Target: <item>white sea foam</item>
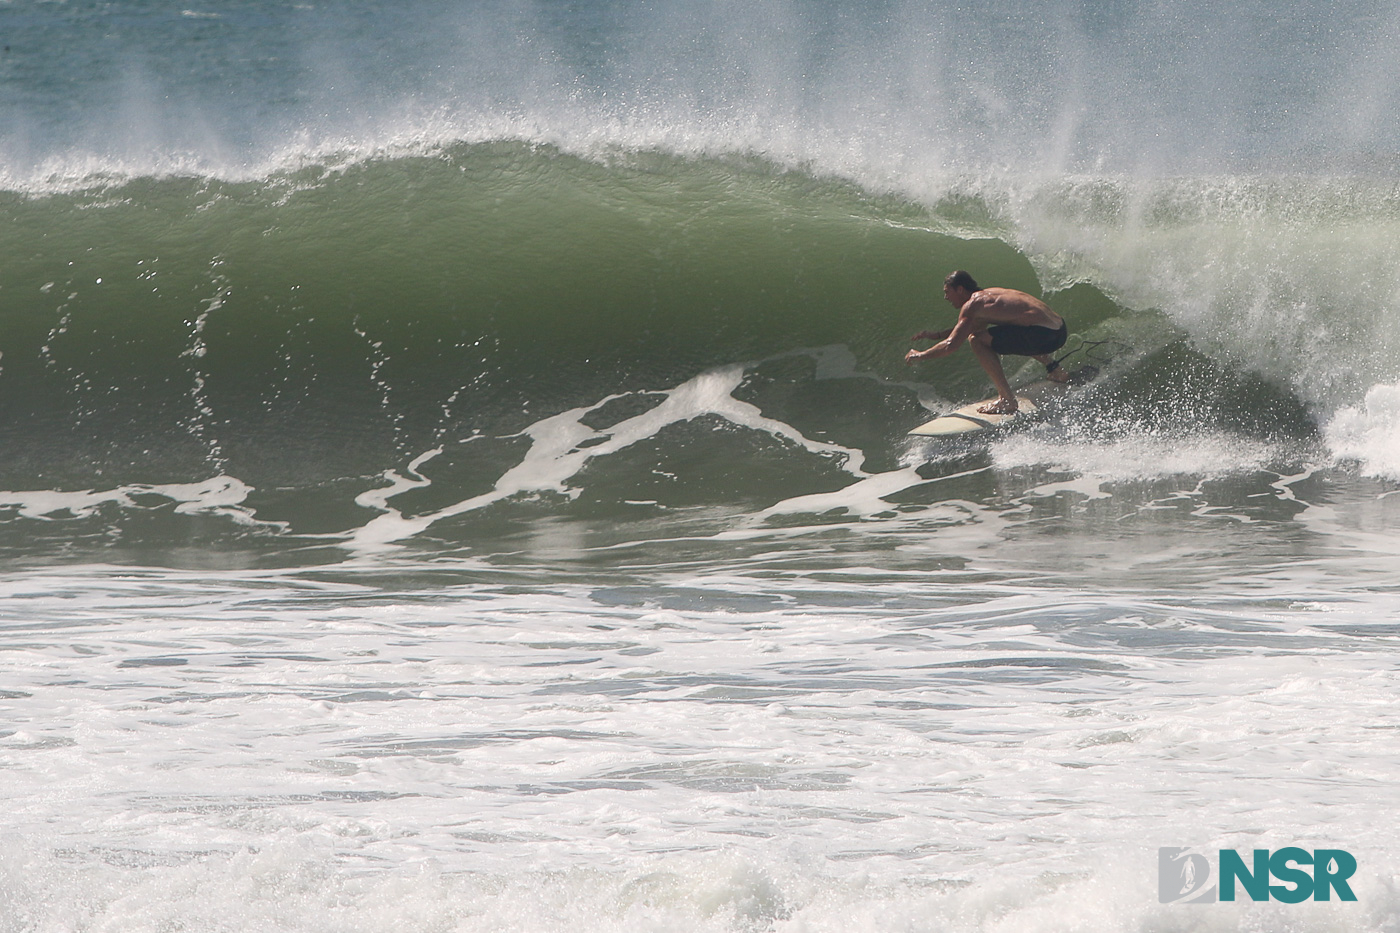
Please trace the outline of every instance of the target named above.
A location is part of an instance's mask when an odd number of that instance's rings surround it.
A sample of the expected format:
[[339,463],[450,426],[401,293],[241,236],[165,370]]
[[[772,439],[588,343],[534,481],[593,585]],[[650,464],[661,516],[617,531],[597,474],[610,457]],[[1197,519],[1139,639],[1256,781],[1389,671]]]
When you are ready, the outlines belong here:
[[1398,908],[1389,887],[1396,846],[1374,803],[1400,764],[1374,736],[1397,688],[1393,633],[1361,638],[1346,630],[1372,623],[1374,606],[1343,596],[1326,607],[1134,599],[1014,582],[958,584],[959,575],[922,572],[919,587],[885,571],[846,580],[796,573],[781,553],[768,566],[667,574],[652,585],[462,583],[426,593],[373,586],[362,561],[328,572],[190,573],[63,567],[0,581],[20,619],[4,624],[6,725],[0,732],[7,812],[0,880],[10,930],[190,928],[613,930],[1137,930],[1181,924],[1181,908],[1155,903],[1157,846],[1337,845],[1358,856],[1357,905],[1220,905],[1195,922],[1349,930],[1383,929]]
[[1359,462],[1365,474],[1400,480],[1400,382],[1373,386],[1367,393],[1363,405],[1342,407],[1324,426],[1324,435],[1332,452],[1337,459]]
[[105,504],[128,509],[142,508],[141,497],[156,497],[175,504],[174,512],[181,514],[212,513],[246,524],[258,523],[251,511],[242,505],[252,488],[236,478],[220,475],[198,483],[151,484],[133,484],[102,490],[63,491],[55,490],[0,491],[0,508],[11,508],[24,517],[34,519],[89,516]]
[[[507,876],[444,873],[431,864],[354,876],[337,871],[324,853],[281,841],[257,853],[209,858],[197,864],[150,869],[144,879],[105,866],[89,870],[81,881],[88,893],[57,921],[105,931],[172,926],[197,929],[288,929],[353,933],[435,929],[472,932],[562,933],[583,928],[608,933],[643,930],[655,933],[723,933],[766,930],[775,933],[922,933],[992,931],[1051,933],[1074,930],[1201,930],[1276,929],[1356,931],[1383,929],[1396,904],[1393,892],[1356,885],[1365,904],[1161,906],[1144,876],[1156,868],[1136,852],[1104,851],[1099,871],[1057,871],[1050,865],[1030,867],[1022,879],[921,885],[888,881],[859,870],[832,877],[797,859],[780,864],[756,864],[740,855],[659,858],[629,871],[520,872]],[[24,873],[30,879],[9,889],[20,896],[76,883],[67,864],[39,859],[0,866],[12,878]],[[37,929],[58,929],[51,918],[22,909],[15,919],[38,919]]]

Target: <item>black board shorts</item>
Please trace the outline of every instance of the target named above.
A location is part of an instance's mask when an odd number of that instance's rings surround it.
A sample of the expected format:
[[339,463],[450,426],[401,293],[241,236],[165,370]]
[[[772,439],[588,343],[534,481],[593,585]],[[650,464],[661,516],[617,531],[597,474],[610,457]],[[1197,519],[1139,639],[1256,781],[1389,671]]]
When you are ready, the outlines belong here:
[[986,331],[992,336],[991,349],[999,355],[1037,356],[1050,353],[1063,347],[1066,342],[1068,334],[1067,323],[1062,322],[1061,326],[1057,329],[1040,326],[1001,324],[989,326]]

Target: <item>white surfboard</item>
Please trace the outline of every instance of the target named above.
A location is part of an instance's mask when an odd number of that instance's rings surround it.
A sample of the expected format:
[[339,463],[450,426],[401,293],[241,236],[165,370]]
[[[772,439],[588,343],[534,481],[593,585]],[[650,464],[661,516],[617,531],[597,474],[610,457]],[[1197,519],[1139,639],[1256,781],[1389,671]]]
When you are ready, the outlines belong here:
[[911,430],[908,435],[923,437],[947,437],[975,434],[1002,429],[1034,419],[1045,405],[1052,403],[1072,388],[1083,385],[1097,377],[1098,369],[1092,366],[1085,366],[1071,373],[1069,382],[1057,382],[1047,379],[1028,384],[1017,391],[1018,412],[1009,415],[987,414],[976,410],[997,401],[996,397],[975,402],[939,416]]
[[911,430],[909,435],[925,437],[943,437],[984,432],[1004,427],[1015,421],[1032,416],[1038,410],[1036,404],[1028,398],[1017,396],[1018,410],[1011,414],[992,414],[980,412],[979,408],[997,401],[996,397],[972,403],[937,417]]

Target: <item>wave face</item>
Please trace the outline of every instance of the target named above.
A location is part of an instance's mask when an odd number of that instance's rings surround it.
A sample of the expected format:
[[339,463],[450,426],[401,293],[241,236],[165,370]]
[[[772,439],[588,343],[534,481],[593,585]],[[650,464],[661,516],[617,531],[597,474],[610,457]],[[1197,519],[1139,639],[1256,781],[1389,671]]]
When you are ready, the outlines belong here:
[[[43,481],[37,464],[66,463],[71,484],[93,470],[144,481],[189,478],[212,465],[275,484],[377,471],[443,440],[517,432],[536,418],[623,392],[667,389],[707,368],[772,357],[807,347],[843,346],[858,374],[895,383],[911,378],[899,359],[909,333],[948,317],[938,291],[945,270],[967,266],[987,280],[1040,292],[1040,277],[1062,284],[1052,298],[1085,337],[1107,331],[1155,351],[1168,335],[1187,340],[1213,372],[1256,372],[1322,415],[1391,376],[1389,319],[1337,301],[1359,286],[1322,282],[1324,258],[1273,266],[1250,253],[1293,259],[1336,232],[1290,229],[1287,217],[1247,216],[1275,190],[1242,191],[1242,207],[1201,216],[1210,192],[1173,182],[1154,192],[1143,221],[1127,186],[1062,181],[1017,204],[1004,192],[951,195],[931,205],[751,159],[637,153],[600,163],[537,145],[503,141],[276,175],[271,180],[135,179],[84,191],[11,198],[4,287],[12,322],[3,360],[7,469]],[[1011,247],[1007,241],[1052,243],[1069,236],[1098,241],[1119,260],[1098,273],[1084,255]],[[1211,391],[1144,369],[1130,384],[1138,394],[1167,392],[1199,408]],[[945,396],[984,391],[976,369],[966,360],[928,374]],[[869,415],[894,437],[907,425],[907,410],[866,411],[838,403],[832,419]],[[1375,252],[1389,248],[1382,217],[1371,225]],[[1260,227],[1271,220],[1281,231],[1266,243]],[[1255,394],[1258,405],[1276,406],[1275,393]]]
[[[262,182],[143,178],[93,192],[14,200],[11,255],[24,256],[24,243],[43,242],[43,250],[8,266],[5,287],[17,326],[4,353],[9,457],[63,460],[111,472],[159,462],[169,474],[231,464],[282,484],[300,475],[376,471],[440,440],[519,431],[537,417],[622,392],[667,388],[706,368],[813,346],[845,343],[864,365],[879,367],[927,312],[947,261],[997,268],[1029,285],[1030,267],[1009,248],[903,228],[926,212],[837,183],[771,167],[648,155],[607,167],[520,142],[459,146],[435,155],[361,163],[332,174],[316,168]],[[275,452],[279,462],[260,469],[247,463]]]
[[[848,354],[846,376],[876,391],[837,393],[819,419],[867,428],[842,442],[869,455],[894,443],[924,403],[980,395],[986,387],[969,359],[912,374],[898,362],[908,334],[944,317],[937,283],[950,268],[969,267],[981,280],[1045,293],[1087,339],[1110,339],[1137,362],[1114,383],[1119,413],[1184,430],[1310,439],[1315,425],[1334,456],[1377,475],[1400,474],[1386,393],[1400,383],[1395,126],[1381,119],[1396,86],[1384,65],[1396,23],[1374,6],[1174,5],[1170,10],[1001,2],[971,19],[938,4],[892,3],[856,13],[839,4],[641,8],[624,4],[503,5],[485,10],[272,7],[252,2],[214,11],[14,3],[0,11],[11,34],[0,158],[6,210],[1,464],[15,489],[199,483],[223,475],[254,486],[304,487],[398,469],[434,448],[479,439],[510,449],[529,426],[565,411],[676,389],[701,373],[821,347]],[[811,395],[819,364],[775,378],[790,396]],[[482,469],[499,479],[512,457],[503,453]]]

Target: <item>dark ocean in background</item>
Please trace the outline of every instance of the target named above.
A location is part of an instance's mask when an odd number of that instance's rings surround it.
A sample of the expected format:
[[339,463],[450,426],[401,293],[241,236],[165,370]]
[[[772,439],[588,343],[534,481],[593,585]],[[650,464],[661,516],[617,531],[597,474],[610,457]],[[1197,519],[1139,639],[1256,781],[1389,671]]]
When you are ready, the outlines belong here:
[[[1127,931],[1400,929],[1392,787],[1400,776],[1400,536],[1400,3],[792,2],[208,3],[0,1],[0,595],[0,932],[170,930]],[[952,324],[940,281],[954,269],[1042,296],[1071,322],[1071,361],[1103,372],[1033,425],[973,442],[914,441],[905,432],[937,411],[991,394],[970,353],[908,368],[909,334]],[[1354,853],[1356,903],[1160,904],[1157,848],[1276,849],[1292,845]],[[1039,375],[1009,359],[1013,383]]]

